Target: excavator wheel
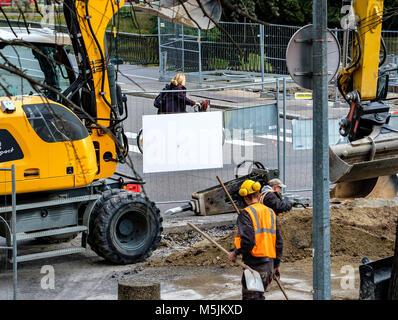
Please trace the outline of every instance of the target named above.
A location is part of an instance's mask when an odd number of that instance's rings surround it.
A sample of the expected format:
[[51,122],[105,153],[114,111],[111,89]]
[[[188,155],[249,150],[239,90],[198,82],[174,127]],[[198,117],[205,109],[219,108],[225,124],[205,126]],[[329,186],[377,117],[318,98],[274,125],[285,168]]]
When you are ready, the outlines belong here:
[[127,192],[126,190],[122,189],[111,189],[103,192],[102,195],[97,201],[92,211],[89,222],[89,232],[88,236],[87,241],[93,251],[97,251],[95,249],[95,243],[93,233],[95,220],[99,213],[105,202],[109,200],[112,196],[117,195],[122,192]]
[[131,192],[122,192],[113,196],[103,203],[94,222],[94,228],[92,233],[94,244],[92,248],[98,255],[115,264],[130,264],[142,261],[149,257],[157,247],[161,239],[162,225],[162,218],[160,215],[160,210],[151,202],[141,195]]

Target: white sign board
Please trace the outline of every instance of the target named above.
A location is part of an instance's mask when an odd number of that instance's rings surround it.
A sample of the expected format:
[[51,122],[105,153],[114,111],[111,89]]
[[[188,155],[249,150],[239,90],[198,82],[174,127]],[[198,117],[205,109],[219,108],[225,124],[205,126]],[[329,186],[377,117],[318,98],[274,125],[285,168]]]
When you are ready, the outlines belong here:
[[147,115],[143,116],[143,172],[148,173],[178,171],[217,168],[223,167],[222,136],[223,121],[222,112],[216,112],[202,112],[173,114],[153,115]]

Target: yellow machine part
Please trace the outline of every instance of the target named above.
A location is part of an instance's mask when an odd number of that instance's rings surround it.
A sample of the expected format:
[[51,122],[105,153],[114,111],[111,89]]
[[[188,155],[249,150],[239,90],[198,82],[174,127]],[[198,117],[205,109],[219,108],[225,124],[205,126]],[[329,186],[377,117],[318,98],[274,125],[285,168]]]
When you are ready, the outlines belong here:
[[[111,114],[110,108],[104,100],[111,101],[110,90],[108,81],[107,70],[103,70],[105,66],[101,61],[103,57],[106,61],[106,48],[104,40],[107,25],[111,19],[124,4],[124,0],[119,1],[118,3],[107,0],[97,0],[95,1],[88,1],[88,13],[89,19],[87,19],[86,5],[84,1],[75,1],[75,5],[77,10],[77,16],[80,27],[81,33],[85,43],[87,53],[90,63],[95,89],[97,118],[102,119],[109,119]],[[92,138],[98,149],[99,168],[96,179],[107,178],[113,176],[117,163],[114,161],[104,161],[104,154],[108,153],[112,153],[112,158],[116,158],[115,142],[110,135],[103,132],[99,129],[93,129]],[[109,126],[109,120],[98,120],[99,124],[106,127]],[[91,27],[95,35],[96,42],[91,32],[88,20],[90,21]],[[104,81],[104,85],[102,89],[102,81]]]
[[382,27],[383,4],[383,0],[355,0],[353,4],[355,14],[359,16],[360,20],[358,24],[358,31],[360,38],[362,53],[361,59],[359,63],[360,67],[355,70],[353,77],[353,83],[354,89],[361,93],[361,100],[371,100],[376,98],[379,61],[380,43]]
[[[94,146],[90,135],[81,140],[54,142],[49,143],[43,140],[36,132],[31,125],[22,107],[27,105],[44,103],[43,98],[31,96],[29,97],[14,97],[12,100],[16,109],[13,113],[4,113],[0,111],[0,128],[8,131],[19,146],[24,156],[20,159],[4,162],[0,162],[0,168],[10,168],[13,163],[16,168],[16,189],[17,193],[23,193],[52,190],[84,186],[90,184],[95,178],[98,170]],[[0,194],[9,194],[12,192],[11,177],[11,173],[7,171],[5,172],[0,172]],[[60,106],[73,114],[70,110],[61,105],[51,101],[51,104],[55,104]],[[7,148],[3,142],[2,146],[3,150]],[[76,121],[80,121],[75,115]],[[0,101],[6,99],[1,97]]]
[[[330,148],[330,181],[336,184],[330,195],[333,201],[358,198],[369,198],[373,197],[387,199],[393,199],[398,191],[398,180],[396,175],[389,175],[398,171],[397,142],[396,132],[381,136],[376,135],[370,139],[366,137],[344,145],[337,145]],[[341,88],[346,95],[352,78],[353,89],[359,92],[362,101],[372,101],[376,99],[380,58],[380,50],[384,0],[354,0],[353,6],[355,14],[358,18],[357,29],[360,40],[360,47],[355,38],[353,42],[353,51],[358,53],[361,49],[361,58],[356,66],[348,71],[344,69],[339,73]],[[374,152],[373,158],[370,156]]]

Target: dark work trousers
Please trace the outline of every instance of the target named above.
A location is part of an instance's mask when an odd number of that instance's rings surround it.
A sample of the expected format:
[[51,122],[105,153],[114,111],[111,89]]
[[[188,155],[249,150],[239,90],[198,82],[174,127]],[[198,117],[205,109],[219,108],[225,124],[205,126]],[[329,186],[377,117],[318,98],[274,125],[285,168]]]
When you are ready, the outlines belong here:
[[[264,286],[264,290],[266,290],[268,285],[272,281],[273,269],[274,264],[272,260],[263,264],[258,265],[250,266],[249,267],[256,271],[260,274]],[[242,300],[265,300],[264,293],[260,292],[252,291],[247,290],[246,285],[244,274],[242,274],[242,281],[241,279],[242,287]]]

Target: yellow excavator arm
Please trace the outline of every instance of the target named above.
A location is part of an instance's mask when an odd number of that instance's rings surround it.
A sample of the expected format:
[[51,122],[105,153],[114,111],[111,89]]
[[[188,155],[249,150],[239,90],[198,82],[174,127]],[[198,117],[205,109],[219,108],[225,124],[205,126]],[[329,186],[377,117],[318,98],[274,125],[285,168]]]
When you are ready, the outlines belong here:
[[[398,169],[398,132],[388,125],[391,116],[388,105],[383,101],[387,97],[388,83],[388,73],[384,71],[382,66],[387,55],[386,49],[381,35],[383,15],[383,0],[356,0],[352,1],[343,1],[343,7],[355,18],[345,31],[343,50],[343,67],[337,78],[339,91],[346,101],[349,107],[348,115],[340,121],[340,134],[348,139],[348,143],[335,145],[330,147],[330,181],[337,184],[331,193],[331,198],[378,197],[392,199],[398,190],[398,180],[396,176]],[[345,56],[350,50],[348,49],[351,42],[351,62],[348,64]],[[379,53],[383,47],[383,55]],[[382,193],[382,189],[389,192]]]
[[355,42],[356,48],[360,43],[362,53],[358,64],[358,68],[353,72],[353,89],[358,91],[360,94],[361,100],[373,100],[376,98],[378,74],[379,67],[382,24],[383,8],[383,1],[377,0],[358,0],[354,2],[353,6],[355,13],[359,16],[359,21],[357,27],[357,31],[359,35],[359,42]]
[[[84,1],[74,1],[76,18],[84,45],[92,77],[92,81],[94,92],[94,101],[91,102],[95,105],[95,116],[98,125],[108,128],[111,123],[113,108],[115,108],[115,103],[111,101],[111,95],[108,76],[105,37],[106,29],[111,19],[124,4],[124,0],[117,1],[101,0],[89,0]],[[99,169],[97,173],[96,179],[105,178],[112,176],[116,168],[118,156],[116,152],[117,145],[111,135],[106,133],[103,129],[94,128],[91,135],[97,154],[97,160]],[[74,17],[72,12],[71,17]]]

